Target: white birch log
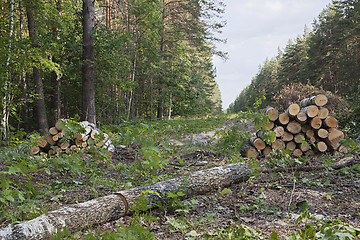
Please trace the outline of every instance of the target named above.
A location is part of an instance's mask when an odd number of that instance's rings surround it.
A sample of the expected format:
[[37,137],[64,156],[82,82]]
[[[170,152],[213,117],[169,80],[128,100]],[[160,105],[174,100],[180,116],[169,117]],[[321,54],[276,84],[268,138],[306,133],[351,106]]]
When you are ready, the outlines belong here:
[[138,187],[118,192],[107,196],[94,199],[87,202],[67,206],[55,211],[49,212],[29,221],[24,222],[1,229],[0,230],[0,239],[5,240],[18,240],[22,239],[33,240],[38,240],[49,239],[52,234],[65,227],[72,232],[76,232],[90,226],[115,220],[127,214],[132,213],[129,209],[145,190],[152,191],[145,196],[150,204],[168,200],[167,193],[181,191],[188,197],[201,194],[223,188],[235,183],[246,181],[250,176],[250,169],[245,163],[236,163],[195,172],[187,176],[183,176],[153,184]]

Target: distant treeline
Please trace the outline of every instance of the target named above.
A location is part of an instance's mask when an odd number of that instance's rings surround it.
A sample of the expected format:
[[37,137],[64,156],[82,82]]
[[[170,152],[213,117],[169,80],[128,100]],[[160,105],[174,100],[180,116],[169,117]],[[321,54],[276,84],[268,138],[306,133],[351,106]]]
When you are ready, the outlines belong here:
[[[334,96],[334,99],[343,99],[352,104],[348,105],[342,105],[335,102],[332,110],[342,110],[349,113],[355,122],[359,125],[360,113],[360,12],[360,2],[357,0],[346,0],[344,1],[334,1],[325,9],[322,12],[314,22],[312,31],[305,30],[303,35],[293,41],[289,41],[284,50],[279,52],[277,56],[265,62],[260,68],[258,73],[252,80],[251,84],[244,89],[237,98],[230,106],[228,111],[235,113],[241,111],[245,111],[251,108],[258,97],[266,96],[266,98],[261,107],[268,105],[277,106],[275,107],[287,106],[289,102],[294,102],[320,92],[327,92],[329,97]],[[350,123],[352,119],[348,119]]]

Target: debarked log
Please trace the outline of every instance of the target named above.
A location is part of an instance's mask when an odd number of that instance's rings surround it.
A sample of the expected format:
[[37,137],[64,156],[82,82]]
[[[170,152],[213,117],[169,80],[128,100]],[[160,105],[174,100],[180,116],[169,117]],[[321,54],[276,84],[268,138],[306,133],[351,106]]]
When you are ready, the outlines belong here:
[[134,206],[135,201],[141,197],[144,192],[148,192],[144,195],[150,204],[168,200],[168,193],[175,193],[179,191],[183,192],[186,197],[202,194],[225,187],[235,183],[246,181],[250,176],[250,169],[245,163],[235,163],[195,172],[186,176],[183,176],[149,185],[141,186],[126,190],[121,191],[107,196],[94,199],[83,203],[70,205],[55,211],[49,212],[29,221],[24,222],[1,229],[0,230],[0,240],[18,240],[23,239],[32,240],[49,239],[51,235],[65,227],[72,232],[76,232],[88,227],[115,220],[125,215],[132,213],[131,207]]

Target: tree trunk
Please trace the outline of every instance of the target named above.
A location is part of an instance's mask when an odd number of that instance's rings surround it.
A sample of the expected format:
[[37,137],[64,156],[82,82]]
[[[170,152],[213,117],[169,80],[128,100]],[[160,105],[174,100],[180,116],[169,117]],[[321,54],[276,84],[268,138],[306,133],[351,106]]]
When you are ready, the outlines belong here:
[[10,95],[9,91],[11,79],[11,74],[10,63],[11,59],[12,43],[14,24],[14,7],[15,3],[14,0],[10,0],[9,2],[10,6],[9,15],[9,26],[10,28],[9,35],[8,56],[6,62],[6,80],[5,80],[3,88],[4,94],[2,105],[3,109],[2,110],[3,117],[1,121],[2,121],[2,132],[3,130],[2,136],[4,140],[7,140],[7,137],[9,129],[9,123],[8,125],[10,111],[9,106],[11,96]]
[[[48,123],[46,113],[46,109],[44,93],[42,77],[41,71],[38,68],[34,67],[33,70],[33,77],[35,85],[35,93],[37,94],[37,98],[35,102],[36,108],[38,127],[42,135],[43,135],[47,134],[48,128]],[[26,3],[26,9],[28,21],[28,26],[30,39],[32,40],[33,47],[36,48],[38,47],[37,34],[35,18],[34,9],[29,5],[31,4],[28,0]]]
[[9,240],[16,240],[21,239],[34,240],[49,239],[51,235],[55,233],[60,229],[66,227],[66,229],[72,232],[76,232],[92,225],[100,224],[115,220],[127,214],[132,213],[130,209],[141,196],[145,196],[150,206],[160,201],[164,202],[170,199],[167,196],[169,192],[176,193],[179,191],[183,192],[186,197],[202,194],[223,188],[235,183],[246,181],[250,176],[250,170],[246,164],[242,163],[237,163],[195,172],[189,175],[176,178],[153,184],[138,187],[118,192],[114,194],[99,198],[94,199],[83,203],[71,205],[42,215],[32,220],[0,229],[0,239]]
[[96,124],[95,94],[95,83],[94,60],[94,41],[93,37],[94,33],[94,0],[83,0],[83,57],[82,80],[82,107],[81,118],[84,122],[86,120],[92,123]]

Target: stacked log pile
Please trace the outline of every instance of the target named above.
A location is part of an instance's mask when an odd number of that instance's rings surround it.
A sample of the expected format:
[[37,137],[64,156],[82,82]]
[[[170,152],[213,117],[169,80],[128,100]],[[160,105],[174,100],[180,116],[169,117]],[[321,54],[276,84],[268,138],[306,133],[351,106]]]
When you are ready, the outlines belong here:
[[102,148],[107,150],[111,158],[115,150],[115,148],[107,133],[103,133],[98,129],[97,129],[94,124],[87,121],[83,121],[78,123],[72,122],[72,126],[69,120],[60,119],[56,122],[55,126],[49,129],[49,134],[46,136],[38,139],[37,146],[33,146],[30,150],[31,153],[35,155],[43,153],[50,155],[52,155],[66,151],[66,152],[78,150],[88,150],[92,146],[98,148]]
[[[265,127],[266,132],[258,130],[255,136],[251,138],[249,144],[244,144],[242,151],[242,155],[246,157],[258,157],[259,155],[266,156],[270,153],[272,149],[289,149],[294,157],[314,155],[315,153],[336,152],[347,153],[347,149],[338,142],[346,137],[343,132],[338,127],[338,123],[337,119],[329,115],[329,111],[325,106],[328,100],[324,94],[319,95],[304,99],[299,104],[295,103],[291,104],[284,113],[279,113],[275,108],[269,107],[265,112],[270,122]],[[269,134],[269,130],[274,132],[275,137],[272,142],[267,144],[264,140],[264,135]]]

